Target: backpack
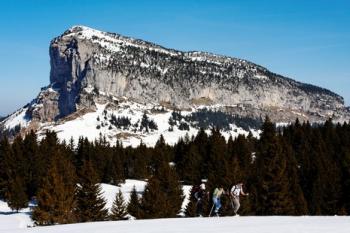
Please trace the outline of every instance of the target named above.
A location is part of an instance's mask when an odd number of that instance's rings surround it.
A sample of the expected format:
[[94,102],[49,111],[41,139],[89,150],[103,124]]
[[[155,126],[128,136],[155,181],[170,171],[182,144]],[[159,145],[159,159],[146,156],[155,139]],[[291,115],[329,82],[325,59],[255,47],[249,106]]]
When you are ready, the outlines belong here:
[[239,196],[241,191],[241,187],[238,185],[234,185],[231,190],[231,194],[233,194],[235,196]]

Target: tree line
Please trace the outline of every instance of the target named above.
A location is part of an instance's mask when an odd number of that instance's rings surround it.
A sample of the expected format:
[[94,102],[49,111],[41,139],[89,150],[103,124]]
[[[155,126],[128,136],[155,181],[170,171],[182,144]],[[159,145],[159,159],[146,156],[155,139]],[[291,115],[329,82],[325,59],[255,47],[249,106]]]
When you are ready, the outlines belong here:
[[[141,143],[137,148],[125,147],[119,142],[111,146],[103,136],[93,142],[81,137],[75,146],[74,140],[59,142],[56,133],[48,131],[43,139],[39,141],[35,133],[31,132],[24,138],[18,137],[11,143],[4,137],[0,142],[0,198],[6,200],[11,208],[17,211],[27,206],[28,201],[35,197],[37,204],[34,208],[32,217],[38,224],[45,225],[63,223],[125,219],[130,215],[138,219],[145,218],[178,217],[184,197],[181,185],[196,185],[206,178],[208,195],[204,203],[204,210],[209,213],[212,204],[210,194],[216,186],[222,185],[228,189],[235,183],[244,182],[250,196],[242,200],[241,215],[330,215],[350,213],[350,129],[349,123],[335,124],[330,120],[318,125],[296,122],[284,128],[277,128],[267,117],[262,126],[260,138],[255,138],[251,135],[225,139],[218,128],[212,128],[209,135],[202,128],[196,136],[182,138],[173,146],[167,145],[162,135],[154,147],[148,147]],[[105,201],[101,196],[100,182],[117,185],[123,183],[126,179],[139,179],[146,180],[147,184],[143,193],[132,192],[129,203],[126,203],[121,193],[117,195],[111,211],[106,210]],[[229,197],[224,196],[222,200],[223,204],[222,215],[232,215],[232,209]],[[192,196],[185,212],[186,216],[195,216],[195,201]]]

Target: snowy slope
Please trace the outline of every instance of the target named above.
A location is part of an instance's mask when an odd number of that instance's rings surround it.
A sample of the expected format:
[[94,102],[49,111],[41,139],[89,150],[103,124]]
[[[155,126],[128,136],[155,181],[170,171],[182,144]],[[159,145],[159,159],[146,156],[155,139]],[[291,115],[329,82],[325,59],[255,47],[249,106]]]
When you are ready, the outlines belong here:
[[[97,104],[96,111],[83,114],[73,119],[65,120],[55,123],[49,123],[43,124],[38,132],[41,138],[47,130],[56,131],[59,139],[69,141],[72,137],[76,143],[81,136],[86,137],[91,141],[98,139],[102,134],[113,146],[117,140],[122,142],[124,146],[130,146],[134,147],[139,146],[141,142],[148,146],[154,146],[161,135],[163,135],[167,143],[171,145],[175,144],[181,137],[184,138],[187,133],[189,137],[194,136],[198,133],[198,127],[194,127],[190,125],[189,130],[180,130],[178,125],[171,127],[169,123],[172,114],[172,110],[162,108],[158,105],[154,104],[145,105],[133,102],[127,101],[120,104],[116,107],[111,107],[107,105]],[[156,123],[158,129],[147,131],[138,129],[144,113],[147,113],[147,116]],[[119,117],[124,117],[130,119],[131,126],[125,129],[115,127],[110,121],[112,116]],[[227,139],[231,136],[235,138],[240,134],[246,135],[250,132],[243,129],[232,124],[230,130],[222,132],[223,136]],[[181,115],[185,116],[197,111],[200,107],[185,111],[180,111]],[[252,129],[250,131],[255,137],[259,136],[260,131]],[[221,106],[213,106],[212,109],[218,108]],[[210,129],[206,132],[210,135]]]
[[28,109],[29,108],[25,107],[18,110],[5,119],[3,123],[4,123],[4,128],[7,129],[12,129],[16,127],[17,126],[25,127],[28,126],[29,122],[29,120],[26,116],[26,112]]
[[[102,192],[103,192],[103,196],[107,203],[106,206],[109,210],[111,208],[117,192],[119,191],[119,189],[122,191],[125,201],[128,202],[130,197],[130,195],[134,186],[136,187],[136,191],[141,194],[144,190],[146,183],[145,181],[133,180],[127,179],[124,184],[121,184],[120,187],[112,185],[106,184],[101,184]],[[183,190],[185,197],[185,198],[182,205],[182,213],[179,214],[182,215],[189,201],[190,192],[191,186],[185,185],[184,187],[183,185]]]
[[103,192],[103,196],[107,203],[106,202],[106,206],[109,210],[111,208],[114,200],[119,189],[122,191],[125,201],[128,202],[133,188],[135,185],[136,190],[138,193],[142,193],[146,184],[146,182],[145,181],[131,180],[126,180],[125,183],[120,185],[120,187],[108,184],[101,184],[102,192]]
[[192,232],[209,233],[217,232],[224,233],[232,233],[236,232],[249,233],[332,233],[348,233],[350,228],[350,217],[225,217],[223,218],[187,218],[127,221],[90,223],[82,224],[63,225],[46,227],[37,227],[29,229],[23,229],[11,230],[12,233],[32,232],[43,233],[76,233],[80,232],[89,233],[141,233],[194,233]]
[[[350,228],[350,217],[342,217],[338,216],[328,217],[310,217],[306,216],[300,217],[253,217],[191,218],[162,219],[150,220],[137,220],[113,222],[100,222],[80,224],[61,225],[45,227],[37,227],[27,228],[27,226],[32,226],[33,224],[30,218],[30,209],[28,208],[17,213],[13,213],[4,201],[0,201],[0,233],[57,233],[76,233],[80,232],[89,233],[137,233],[141,232],[150,233],[191,233],[195,232],[206,233],[220,232],[221,233],[233,233],[237,232],[248,233],[328,233],[332,232],[337,233],[348,233]],[[126,200],[128,200],[134,184],[138,192],[142,192],[146,183],[144,181],[130,180],[126,180],[126,182],[119,187],[102,183],[103,196],[107,201],[107,207],[110,208],[115,197],[116,192],[121,189]],[[183,189],[188,199],[190,186],[185,186]],[[187,202],[187,198],[183,204],[183,208]]]
[[[32,226],[34,224],[30,217],[31,209],[27,208],[22,210],[18,213],[13,212],[8,206],[6,202],[0,200],[0,232],[12,232],[12,230],[20,228],[26,228]],[[124,184],[117,186],[106,184],[101,184],[103,198],[106,200],[106,206],[109,210],[111,208],[117,192],[120,190],[122,191],[125,201],[128,202],[133,188],[135,186],[137,192],[141,194],[144,190],[146,183],[145,181],[127,179]],[[182,206],[182,213],[189,201],[190,190],[191,186],[184,186],[183,189],[185,195],[185,199]]]
[[18,213],[13,212],[8,206],[6,202],[0,200],[0,232],[10,232],[14,229],[22,228],[26,228],[33,225],[33,223],[30,217],[30,208],[27,208],[22,210]]

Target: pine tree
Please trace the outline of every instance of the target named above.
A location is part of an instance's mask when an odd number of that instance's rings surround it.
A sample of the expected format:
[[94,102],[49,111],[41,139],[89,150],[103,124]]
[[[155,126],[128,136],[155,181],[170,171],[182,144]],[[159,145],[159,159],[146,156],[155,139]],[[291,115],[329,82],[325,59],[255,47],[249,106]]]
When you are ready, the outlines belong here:
[[163,135],[160,135],[160,137],[156,143],[154,150],[153,148],[153,153],[151,157],[151,165],[153,169],[153,171],[157,171],[164,161],[165,162],[169,163],[168,162],[172,161],[171,158],[172,157],[170,151],[169,147],[165,142]]
[[150,178],[146,186],[145,191],[143,195],[141,200],[142,216],[145,218],[149,218],[176,217],[180,210],[184,198],[182,188],[177,176],[174,168],[170,167],[169,164],[164,161],[156,172],[154,176]]
[[262,128],[262,132],[257,157],[257,167],[258,175],[256,187],[257,186],[257,213],[261,215],[283,215],[288,214],[293,211],[294,205],[288,191],[289,186],[287,174],[287,161],[283,153],[283,149],[280,141],[276,135],[275,127],[267,117]]
[[239,182],[243,182],[243,178],[246,179],[246,178],[244,175],[244,171],[242,166],[240,166],[239,160],[237,155],[233,155],[227,162],[230,169],[228,169],[228,174],[227,172],[228,179],[230,182],[231,183],[227,183],[229,188],[238,183]]
[[8,167],[8,171],[9,179],[15,179],[16,176],[20,176],[23,181],[26,188],[29,180],[29,160],[25,155],[25,149],[23,144],[23,140],[21,136],[17,136],[19,137],[16,137],[12,145],[13,158],[9,160]]
[[139,146],[135,149],[135,152],[133,158],[134,158],[133,163],[134,173],[134,177],[137,179],[142,179],[148,176],[149,172],[149,171],[147,168],[149,167],[150,159],[150,155],[149,150],[146,146],[146,145],[141,142]]
[[161,192],[163,192],[166,196],[166,216],[164,217],[176,217],[180,210],[184,199],[184,197],[181,184],[176,173],[176,170],[167,163],[164,162],[159,171],[157,171],[156,175],[160,181],[161,187]]
[[15,138],[15,139],[12,145],[12,148],[10,148],[8,142],[3,142],[2,145],[4,153],[3,156],[3,174],[5,179],[3,182],[5,200],[9,202],[10,207],[15,210],[18,210],[26,206],[28,201],[28,197],[26,193],[26,189],[28,180],[28,161],[24,154],[23,142],[22,138],[19,136]]
[[252,161],[253,146],[251,142],[243,135],[239,135],[233,142],[232,145],[228,145],[230,151],[232,151],[228,153],[232,153],[232,156],[237,158],[239,162],[239,165],[240,169],[244,174],[241,175],[245,176],[249,176],[249,172],[251,171],[251,167],[253,160]]
[[295,157],[293,153],[292,148],[282,137],[281,139],[283,142],[283,153],[286,157],[288,161],[287,174],[288,174],[289,182],[289,190],[291,198],[293,201],[293,205],[294,207],[289,214],[292,215],[306,215],[308,212],[307,203],[300,185],[300,182],[298,174],[298,165]]
[[[87,138],[80,137],[78,141],[77,149],[75,158],[74,163],[74,164],[78,171],[81,170],[84,164],[84,161],[88,160],[92,160],[93,154],[94,152],[92,142],[91,144]],[[79,173],[78,175],[80,175]]]
[[227,151],[225,138],[220,133],[219,129],[214,128],[211,135],[210,135],[208,147],[209,160],[208,161],[208,186],[211,190],[211,188],[216,188],[213,186],[221,185],[226,186],[230,185],[229,170],[230,170],[227,157]]
[[23,142],[24,152],[25,150],[25,156],[27,159],[29,163],[28,174],[28,180],[26,189],[27,189],[28,196],[31,197],[35,196],[37,192],[40,185],[41,180],[44,175],[46,171],[46,167],[45,160],[39,150],[37,139],[37,137],[34,131],[31,131],[25,138]]
[[321,200],[318,204],[314,202],[314,205],[318,206],[318,214],[329,214],[333,215],[338,213],[338,211],[341,207],[341,204],[339,202],[341,198],[341,174],[336,162],[335,162],[331,151],[332,149],[328,147],[323,139],[323,137],[320,133],[320,129],[314,129],[314,134],[311,139],[311,142],[314,148],[312,154],[313,158],[318,157],[317,162],[313,164],[317,167],[315,167],[317,178],[313,184],[313,200]]
[[123,160],[123,151],[117,142],[117,146],[113,148],[112,167],[113,168],[112,172],[112,176],[113,184],[115,184],[116,185],[125,181],[124,167]]
[[13,164],[9,161],[13,159],[13,155],[12,150],[7,138],[5,136],[0,142],[0,199],[4,199],[5,195],[8,191],[8,187],[9,175],[11,172],[8,170],[10,169],[9,164]]
[[74,210],[76,206],[75,198],[74,194],[76,190],[76,183],[74,167],[66,158],[62,156],[59,150],[53,155],[49,169],[41,187],[38,192],[37,199],[38,205],[34,209],[32,217],[36,224],[41,225],[46,225],[72,223],[76,221],[76,217],[74,213]]
[[160,180],[153,176],[153,177],[149,179],[144,191],[141,201],[141,216],[146,219],[159,218],[166,217],[166,210],[167,206],[166,201],[166,197],[165,193],[162,192],[161,187]]
[[94,145],[92,147],[92,152],[91,157],[90,159],[94,166],[94,168],[99,178],[98,181],[104,183],[110,183],[113,179],[113,165],[112,161],[113,157],[113,152],[110,148],[110,146],[105,136],[101,136],[103,135],[101,133],[99,139],[95,141]]
[[16,176],[15,178],[9,180],[9,185],[8,189],[7,202],[9,207],[17,212],[21,209],[26,208],[28,205],[28,199],[25,190],[25,184],[23,180],[20,176]]
[[84,161],[80,177],[80,181],[76,197],[77,199],[77,204],[76,213],[78,217],[80,222],[98,221],[102,221],[107,220],[108,214],[108,210],[105,208],[106,202],[101,195],[101,188],[97,181],[98,179],[94,169],[90,161],[86,160],[88,161]]
[[174,146],[173,148],[174,154],[174,161],[177,166],[178,173],[181,179],[182,179],[182,173],[181,166],[178,164],[181,164],[184,158],[183,157],[183,156],[187,149],[187,145],[184,141],[182,137],[180,137],[178,141]]
[[134,186],[130,195],[130,199],[127,208],[127,212],[132,216],[138,219],[141,218],[141,207],[140,202],[136,189],[136,187]]
[[191,143],[185,153],[183,157],[183,159],[179,165],[179,167],[181,167],[183,182],[184,180],[184,184],[191,184],[198,183],[201,179],[201,158],[197,147],[195,144]]
[[[314,175],[316,175],[314,168],[314,164],[317,163],[317,159],[312,156],[313,150],[311,140],[310,142],[312,128],[309,124],[305,123],[302,126],[297,118],[295,125],[291,125],[284,130],[283,135],[284,140],[287,140],[292,149],[293,157],[287,159],[290,161],[288,171],[289,175],[293,177],[297,174],[298,178],[297,180],[291,180],[290,184],[295,187],[290,189],[298,192],[297,190],[300,189],[296,186],[300,186],[301,190],[301,194],[299,196],[298,194],[293,197],[293,201],[302,203],[299,206],[295,205],[296,206],[295,210],[297,215],[303,214],[306,209],[308,214],[315,213],[315,210],[320,208],[315,206],[311,203],[314,199],[312,194],[314,179]],[[286,156],[290,156],[288,151],[288,145],[284,146],[285,151],[287,146]],[[304,209],[303,199],[302,197],[303,195],[306,203],[306,207]],[[316,200],[315,204],[319,202]]]
[[340,145],[341,143],[340,149],[340,153],[339,151],[340,156],[339,161],[340,159],[340,166],[342,170],[342,190],[343,188],[342,195],[342,203],[343,207],[340,209],[345,213],[346,213],[350,214],[350,199],[348,198],[350,195],[350,137],[347,135],[350,135],[350,125],[346,123],[344,123],[341,127],[337,127],[337,132],[341,140]]
[[119,190],[119,191],[116,195],[115,199],[112,206],[110,218],[112,220],[126,220],[127,218],[127,207],[124,200],[123,195],[120,189]]
[[40,143],[39,148],[42,158],[46,159],[45,160],[46,167],[46,171],[48,167],[51,163],[51,160],[55,157],[57,153],[55,152],[57,151],[59,146],[59,141],[56,132],[48,131],[46,131],[44,139],[42,139]]
[[201,128],[198,133],[194,139],[194,144],[197,145],[198,151],[203,163],[201,165],[201,177],[204,178],[208,178],[208,174],[209,168],[208,169],[209,154],[208,143],[209,141],[208,136],[203,128]]

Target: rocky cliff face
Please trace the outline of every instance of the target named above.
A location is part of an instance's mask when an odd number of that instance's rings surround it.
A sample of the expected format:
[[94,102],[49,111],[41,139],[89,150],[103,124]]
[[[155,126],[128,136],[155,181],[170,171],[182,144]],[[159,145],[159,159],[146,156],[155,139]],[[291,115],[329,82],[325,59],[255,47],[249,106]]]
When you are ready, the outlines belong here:
[[[50,77],[50,91],[44,90],[37,101],[44,107],[33,111],[34,117],[41,121],[48,121],[61,118],[83,108],[95,109],[95,103],[104,96],[124,97],[142,103],[162,103],[182,109],[188,108],[194,105],[213,105],[230,106],[230,112],[257,117],[264,115],[270,115],[274,120],[291,121],[298,117],[313,121],[322,120],[332,116],[338,118],[343,118],[344,103],[343,98],[325,89],[302,83],[277,75],[262,67],[244,60],[200,52],[182,52],[165,48],[151,43],[126,37],[111,33],[107,33],[81,26],[77,26],[67,30],[64,34],[52,40],[50,47],[51,70]],[[91,95],[93,92],[100,95]]]
[[[346,108],[342,97],[328,90],[307,84],[301,83],[271,72],[265,68],[244,60],[202,52],[183,52],[164,48],[158,45],[140,40],[126,37],[117,34],[103,32],[82,26],[75,26],[65,32],[60,36],[52,40],[49,48],[51,69],[50,76],[50,85],[42,90],[38,96],[26,109],[26,119],[40,123],[57,122],[63,119],[69,119],[81,113],[97,111],[98,106],[104,104],[116,108],[121,102],[126,101],[145,105],[150,104],[163,106],[168,109],[187,110],[197,108],[204,105],[232,115],[253,119],[259,119],[267,114],[276,122],[291,122],[297,118],[314,122],[322,121],[330,117],[337,121],[350,120],[350,111]],[[5,120],[2,127],[10,124]]]

